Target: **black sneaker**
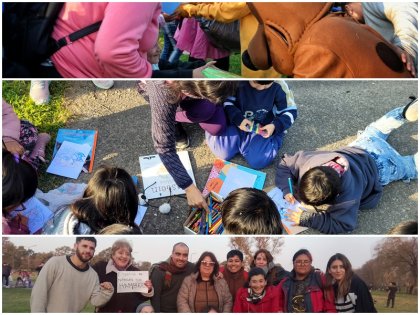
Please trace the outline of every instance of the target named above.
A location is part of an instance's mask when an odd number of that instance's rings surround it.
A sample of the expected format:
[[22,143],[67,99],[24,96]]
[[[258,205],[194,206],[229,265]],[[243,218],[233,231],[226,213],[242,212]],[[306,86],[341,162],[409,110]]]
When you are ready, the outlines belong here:
[[175,126],[175,133],[176,145],[176,149],[180,149],[179,150],[188,148],[190,144],[190,140],[184,128],[183,128],[181,123],[176,123]]

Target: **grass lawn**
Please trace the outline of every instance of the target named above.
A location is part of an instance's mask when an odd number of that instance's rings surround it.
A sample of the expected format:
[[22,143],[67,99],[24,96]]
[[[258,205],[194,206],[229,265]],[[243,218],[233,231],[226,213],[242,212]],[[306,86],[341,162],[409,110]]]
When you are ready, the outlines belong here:
[[[69,111],[63,106],[64,100],[64,92],[68,84],[64,81],[53,81],[50,86],[51,98],[50,103],[46,105],[35,105],[33,101],[29,98],[30,81],[7,81],[3,80],[2,85],[3,97],[7,102],[13,106],[14,110],[20,119],[29,121],[37,127],[39,132],[46,132],[50,134],[52,139],[49,144],[46,151],[46,158],[51,159],[53,147],[58,129],[64,127],[70,116]],[[62,184],[62,180],[56,176],[45,173],[46,165],[41,165],[39,175],[39,186],[44,189],[48,186],[48,190],[58,185],[56,184]]]
[[[397,293],[396,300],[396,304],[394,308],[386,308],[387,293],[383,291],[373,291],[372,294],[375,301],[376,299],[375,307],[379,313],[417,313],[417,295],[412,295]],[[29,300],[30,300],[31,289],[21,288],[12,288],[8,289],[3,289],[2,298],[3,304],[2,313],[21,313],[30,312]],[[94,312],[94,307],[90,304],[81,312]]]
[[386,305],[387,297],[388,293],[384,291],[373,291],[372,294],[373,297],[376,302],[375,305],[376,308],[379,313],[417,313],[418,307],[417,300],[417,295],[411,295],[397,292],[395,300],[395,304],[394,308],[387,308]]
[[[11,288],[7,289],[3,288],[2,292],[2,313],[30,313],[30,301],[31,289],[27,288]],[[89,304],[81,312],[88,313],[94,313],[94,307]]]

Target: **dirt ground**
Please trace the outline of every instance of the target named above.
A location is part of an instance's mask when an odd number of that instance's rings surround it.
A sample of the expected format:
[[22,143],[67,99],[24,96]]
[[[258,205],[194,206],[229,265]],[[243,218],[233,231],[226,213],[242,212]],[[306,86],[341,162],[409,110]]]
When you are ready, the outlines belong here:
[[[367,125],[395,107],[404,105],[410,95],[417,95],[418,85],[417,80],[396,81],[348,80],[289,80],[289,86],[293,90],[298,108],[298,118],[286,136],[284,144],[279,153],[279,157],[285,153],[291,154],[299,150],[331,150],[341,147],[355,139],[358,130],[364,129]],[[151,127],[150,108],[147,103],[138,93],[135,81],[117,81],[111,90],[101,90],[95,87],[91,81],[71,81],[65,95],[65,104],[75,116],[68,124],[68,128],[98,129],[99,133],[95,161],[95,168],[104,163],[125,168],[130,174],[139,176],[140,190],[142,185],[138,156],[155,154],[151,137]],[[417,220],[418,210],[418,184],[416,180],[409,183],[395,182],[385,187],[382,199],[376,208],[359,212],[359,225],[353,234],[386,234],[391,227],[405,220]],[[173,197],[169,200],[173,210],[168,214],[161,214],[157,209],[149,208],[141,225],[145,234],[183,234],[183,223],[190,212],[185,199]],[[197,125],[187,125],[186,130],[191,136],[191,145],[188,150],[198,188],[203,189],[215,157],[205,144],[204,133]],[[417,123],[406,124],[391,136],[389,141],[402,154],[414,154],[418,149],[418,128]],[[262,170],[267,173],[265,187],[273,185],[278,158],[272,165]],[[150,201],[154,206],[167,202],[168,198]],[[79,177],[78,182],[87,182],[90,175],[85,173]],[[233,162],[247,166],[246,162],[240,157],[234,157]],[[315,231],[308,230],[304,234],[319,234]]]

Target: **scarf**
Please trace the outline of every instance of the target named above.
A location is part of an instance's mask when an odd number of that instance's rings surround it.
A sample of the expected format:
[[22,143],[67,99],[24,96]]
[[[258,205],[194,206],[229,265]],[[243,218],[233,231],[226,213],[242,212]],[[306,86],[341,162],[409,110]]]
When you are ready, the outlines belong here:
[[165,271],[164,281],[164,285],[169,288],[170,288],[173,274],[180,274],[186,271],[188,263],[184,266],[186,267],[180,268],[176,267],[171,258],[170,256],[167,260],[162,262],[158,264],[158,268],[163,271]]
[[106,269],[106,274],[108,274],[112,272],[114,272],[118,274],[119,271],[124,271],[128,269],[132,264],[132,262],[129,263],[124,269],[125,270],[119,270],[115,264],[112,258],[110,258],[107,264]]
[[257,294],[253,292],[251,288],[248,288],[248,296],[246,300],[249,302],[253,304],[256,304],[260,302],[264,297],[266,293],[266,292],[265,288],[261,294]]
[[246,281],[244,277],[244,268],[242,267],[238,272],[234,273],[230,272],[227,268],[224,269],[223,274],[224,278],[226,281],[228,285],[231,294],[233,298],[234,299],[239,288],[243,288]]

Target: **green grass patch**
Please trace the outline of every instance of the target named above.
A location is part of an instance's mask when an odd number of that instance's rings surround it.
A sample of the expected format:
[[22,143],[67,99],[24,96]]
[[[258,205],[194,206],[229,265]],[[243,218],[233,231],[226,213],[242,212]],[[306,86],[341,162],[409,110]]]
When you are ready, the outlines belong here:
[[418,299],[417,295],[411,295],[403,293],[398,292],[395,299],[395,304],[394,308],[387,308],[386,305],[387,297],[388,293],[384,291],[372,291],[372,296],[375,301],[375,307],[379,313],[417,313],[418,309]]
[[[55,140],[58,129],[64,127],[71,114],[64,106],[64,96],[65,90],[68,86],[67,82],[63,81],[53,81],[50,85],[51,98],[49,104],[43,105],[37,105],[29,98],[30,81],[2,81],[2,89],[3,97],[8,103],[12,105],[18,117],[22,120],[27,120],[37,127],[38,131],[50,134],[51,140],[46,150],[46,159],[51,160]],[[42,190],[47,189],[56,188],[56,183],[63,181],[57,177],[45,173],[46,165],[41,165],[39,175],[39,186]]]
[[[2,313],[30,313],[30,298],[32,289],[26,288],[11,288],[7,289],[3,288],[2,293]],[[84,313],[94,313],[94,307],[89,303],[82,311]]]

